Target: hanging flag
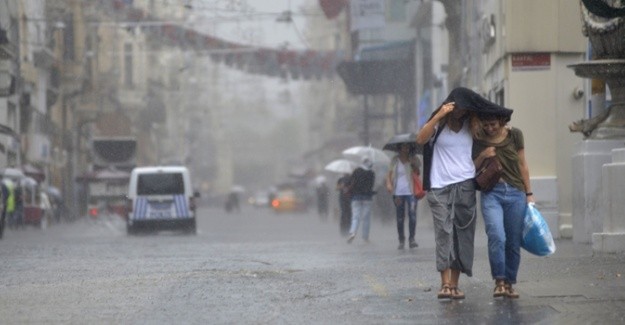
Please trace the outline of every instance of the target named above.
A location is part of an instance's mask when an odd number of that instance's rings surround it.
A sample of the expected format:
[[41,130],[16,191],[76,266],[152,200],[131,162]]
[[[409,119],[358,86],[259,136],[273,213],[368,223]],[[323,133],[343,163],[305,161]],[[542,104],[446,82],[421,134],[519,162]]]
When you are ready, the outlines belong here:
[[319,3],[323,12],[328,19],[332,19],[338,16],[341,12],[346,6],[348,2],[348,0],[319,0]]
[[[152,28],[141,28],[150,37],[159,37],[165,45],[194,49],[199,52],[206,52],[214,62],[219,63],[224,62],[227,66],[254,73],[286,79],[290,75],[294,80],[302,77],[307,80],[313,77],[319,79],[325,76],[331,78],[335,74],[337,62],[340,58],[340,52],[334,51],[325,52],[309,50],[305,51],[296,51],[283,48],[277,49],[252,47],[228,41],[212,36],[203,34],[193,29],[187,28],[177,24],[163,23],[160,27]],[[158,19],[150,16],[142,9],[132,7],[124,13],[126,18],[131,21],[147,20],[152,21],[158,21]],[[335,6],[342,8],[346,6],[348,0],[319,0],[322,7],[330,3],[330,7]],[[133,4],[133,0],[113,0],[112,3],[115,9],[122,9]],[[363,2],[374,2],[379,0],[351,0]]]

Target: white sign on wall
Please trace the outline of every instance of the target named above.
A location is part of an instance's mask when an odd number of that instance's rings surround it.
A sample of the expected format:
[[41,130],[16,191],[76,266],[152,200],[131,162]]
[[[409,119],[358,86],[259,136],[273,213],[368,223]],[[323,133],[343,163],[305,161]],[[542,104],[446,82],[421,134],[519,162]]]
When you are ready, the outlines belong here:
[[381,28],[385,26],[385,0],[350,0],[350,13],[351,23],[350,30],[353,31],[368,29]]

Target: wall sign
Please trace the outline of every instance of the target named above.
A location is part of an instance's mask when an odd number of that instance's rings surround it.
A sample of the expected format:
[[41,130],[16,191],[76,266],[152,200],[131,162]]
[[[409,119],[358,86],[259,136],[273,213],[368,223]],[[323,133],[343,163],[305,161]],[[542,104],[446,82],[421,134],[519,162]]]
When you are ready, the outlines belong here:
[[551,61],[551,57],[550,53],[516,53],[511,56],[512,71],[537,70],[546,70],[550,69]]
[[350,14],[351,20],[350,31],[353,32],[359,30],[372,29],[385,27],[386,22],[385,11],[385,0],[352,0],[350,3]]

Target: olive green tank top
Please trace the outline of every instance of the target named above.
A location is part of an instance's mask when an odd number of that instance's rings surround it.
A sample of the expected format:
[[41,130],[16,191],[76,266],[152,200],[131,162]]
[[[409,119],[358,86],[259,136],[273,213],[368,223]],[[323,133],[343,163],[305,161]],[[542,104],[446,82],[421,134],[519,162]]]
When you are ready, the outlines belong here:
[[495,147],[496,154],[503,168],[503,172],[502,179],[507,183],[525,193],[525,187],[520,169],[518,151],[524,148],[524,140],[522,130],[512,127],[509,131],[507,137],[499,143],[491,143],[484,140],[474,140],[472,151],[473,160],[485,149],[492,146]]

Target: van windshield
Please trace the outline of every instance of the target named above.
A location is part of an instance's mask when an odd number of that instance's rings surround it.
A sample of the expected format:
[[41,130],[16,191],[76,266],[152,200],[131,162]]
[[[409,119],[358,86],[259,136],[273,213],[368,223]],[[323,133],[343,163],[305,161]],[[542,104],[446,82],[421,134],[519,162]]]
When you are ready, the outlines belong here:
[[178,194],[184,194],[184,185],[182,173],[154,173],[150,174],[139,174],[138,181],[137,195],[155,195]]

